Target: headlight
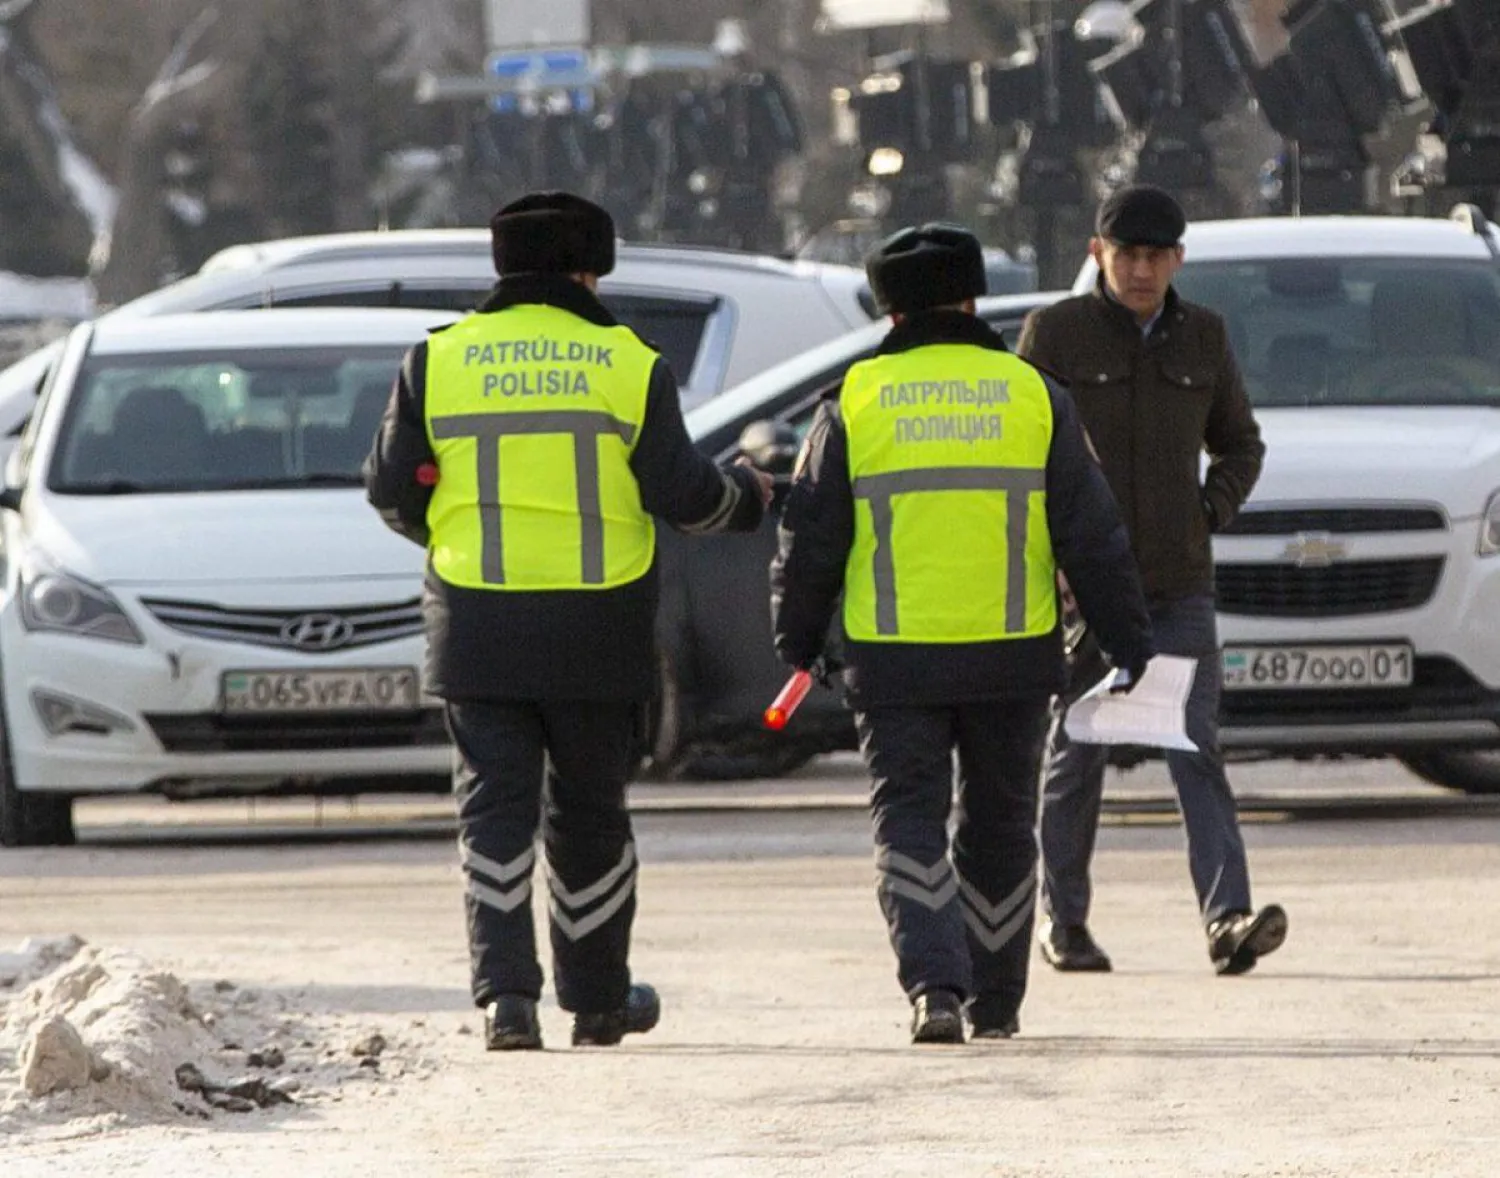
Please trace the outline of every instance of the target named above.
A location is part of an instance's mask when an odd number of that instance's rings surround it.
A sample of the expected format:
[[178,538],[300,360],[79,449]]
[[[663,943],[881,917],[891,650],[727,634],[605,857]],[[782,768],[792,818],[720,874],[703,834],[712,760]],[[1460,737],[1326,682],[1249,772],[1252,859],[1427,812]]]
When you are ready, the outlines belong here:
[[1480,522],[1478,554],[1484,556],[1500,554],[1500,490],[1490,498]]
[[143,638],[116,600],[107,591],[61,571],[34,567],[22,571],[19,597],[21,621],[27,630],[64,633],[142,646]]

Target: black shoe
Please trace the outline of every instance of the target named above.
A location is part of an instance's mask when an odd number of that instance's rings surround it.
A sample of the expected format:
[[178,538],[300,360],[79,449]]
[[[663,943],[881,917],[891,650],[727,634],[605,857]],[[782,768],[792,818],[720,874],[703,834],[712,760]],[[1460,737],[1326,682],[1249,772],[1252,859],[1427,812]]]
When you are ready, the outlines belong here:
[[1012,994],[981,994],[971,1000],[966,1009],[971,1039],[1008,1039],[1019,1032],[1019,1024],[1016,1012],[1017,1001]]
[[502,994],[485,1008],[485,1046],[488,1051],[539,1050],[543,1046],[536,1001],[522,995]]
[[1112,963],[1107,955],[1094,940],[1085,925],[1066,925],[1050,920],[1044,927],[1039,941],[1043,958],[1057,970],[1068,972],[1108,972],[1112,970]]
[[626,1034],[643,1034],[653,1029],[659,1021],[661,1010],[660,998],[654,988],[645,984],[633,984],[629,989],[625,1007],[615,1011],[596,1013],[582,1013],[575,1015],[572,1037],[573,1046],[611,1046],[619,1044]]
[[964,1042],[964,1030],[962,1004],[958,995],[949,990],[939,989],[920,994],[913,1003],[912,1043],[960,1044]]
[[993,1022],[982,1019],[971,1019],[970,1038],[976,1040],[991,1040],[1008,1039],[1019,1033],[1019,1023],[1017,1017],[1013,1016],[1004,1020]]
[[1283,944],[1288,931],[1288,917],[1281,906],[1272,904],[1255,913],[1245,912],[1231,914],[1212,923],[1207,930],[1210,957],[1217,973],[1221,975],[1241,975],[1253,969],[1259,958],[1273,952]]

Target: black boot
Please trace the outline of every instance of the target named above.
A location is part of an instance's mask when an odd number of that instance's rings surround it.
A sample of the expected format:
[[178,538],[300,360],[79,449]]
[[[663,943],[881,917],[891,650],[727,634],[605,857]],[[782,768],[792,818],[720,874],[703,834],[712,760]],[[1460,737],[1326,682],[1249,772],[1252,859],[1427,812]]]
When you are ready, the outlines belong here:
[[1281,946],[1288,932],[1287,914],[1280,906],[1272,904],[1255,913],[1234,913],[1213,922],[1207,929],[1210,956],[1216,972],[1221,975],[1239,975],[1253,969],[1259,958],[1273,952]]
[[970,1002],[967,1009],[971,1039],[1008,1039],[1019,1032],[1019,1024],[1015,1009],[1015,1002],[1000,996],[980,995]]
[[572,1037],[573,1046],[616,1046],[626,1034],[643,1034],[653,1029],[660,1019],[661,1005],[657,992],[649,985],[638,983],[630,987],[624,1008],[615,1011],[596,1013],[582,1013],[575,1015]]
[[964,1042],[964,1029],[961,999],[953,991],[937,989],[918,995],[913,1004],[912,1043],[925,1043],[960,1044]]
[[522,995],[502,994],[485,1008],[485,1044],[488,1051],[539,1050],[543,1046],[536,1001]]
[[1066,925],[1050,920],[1041,932],[1040,945],[1043,958],[1057,970],[1068,972],[1108,972],[1113,968],[1110,959],[1094,940],[1085,925]]

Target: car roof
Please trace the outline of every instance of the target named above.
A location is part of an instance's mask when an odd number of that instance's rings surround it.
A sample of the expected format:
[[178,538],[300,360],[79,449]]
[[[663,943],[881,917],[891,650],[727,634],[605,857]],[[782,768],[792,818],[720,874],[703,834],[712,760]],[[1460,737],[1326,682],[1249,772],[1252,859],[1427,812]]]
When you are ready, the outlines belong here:
[[[1456,219],[1436,217],[1361,216],[1330,215],[1326,216],[1266,217],[1190,222],[1183,238],[1186,264],[1295,258],[1414,257],[1433,259],[1485,261],[1494,258],[1485,236]],[[1099,270],[1092,257],[1085,257],[1072,285],[1077,294],[1093,289]],[[1500,248],[1495,227],[1485,223],[1483,231]]]
[[[229,246],[208,258],[198,270],[199,274],[274,270],[296,265],[401,257],[482,257],[487,263],[492,251],[489,230],[476,228],[370,231],[297,237]],[[633,262],[718,267],[793,277],[827,269],[856,271],[852,267],[778,258],[773,256],[702,245],[619,242],[616,256],[621,263]]]
[[1200,261],[1278,257],[1409,256],[1486,259],[1491,256],[1484,238],[1459,222],[1445,218],[1372,216],[1317,216],[1313,217],[1274,217],[1195,222],[1189,225],[1184,240],[1189,258]]
[[449,325],[461,316],[447,311],[379,308],[321,309],[269,309],[251,314],[235,311],[209,312],[142,318],[101,319],[83,329],[91,332],[90,350],[94,355],[244,348],[402,346],[419,341],[432,329]]

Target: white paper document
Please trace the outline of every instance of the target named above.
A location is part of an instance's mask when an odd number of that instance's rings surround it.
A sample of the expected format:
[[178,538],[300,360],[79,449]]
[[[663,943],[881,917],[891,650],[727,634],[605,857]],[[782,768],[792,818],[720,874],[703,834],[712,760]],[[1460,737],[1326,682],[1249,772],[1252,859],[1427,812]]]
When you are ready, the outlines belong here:
[[1150,660],[1139,683],[1127,694],[1111,694],[1110,688],[1119,672],[1113,672],[1069,707],[1065,727],[1067,735],[1077,743],[1120,745],[1137,745],[1187,751],[1199,751],[1186,734],[1185,707],[1197,665],[1196,659],[1159,655]]

